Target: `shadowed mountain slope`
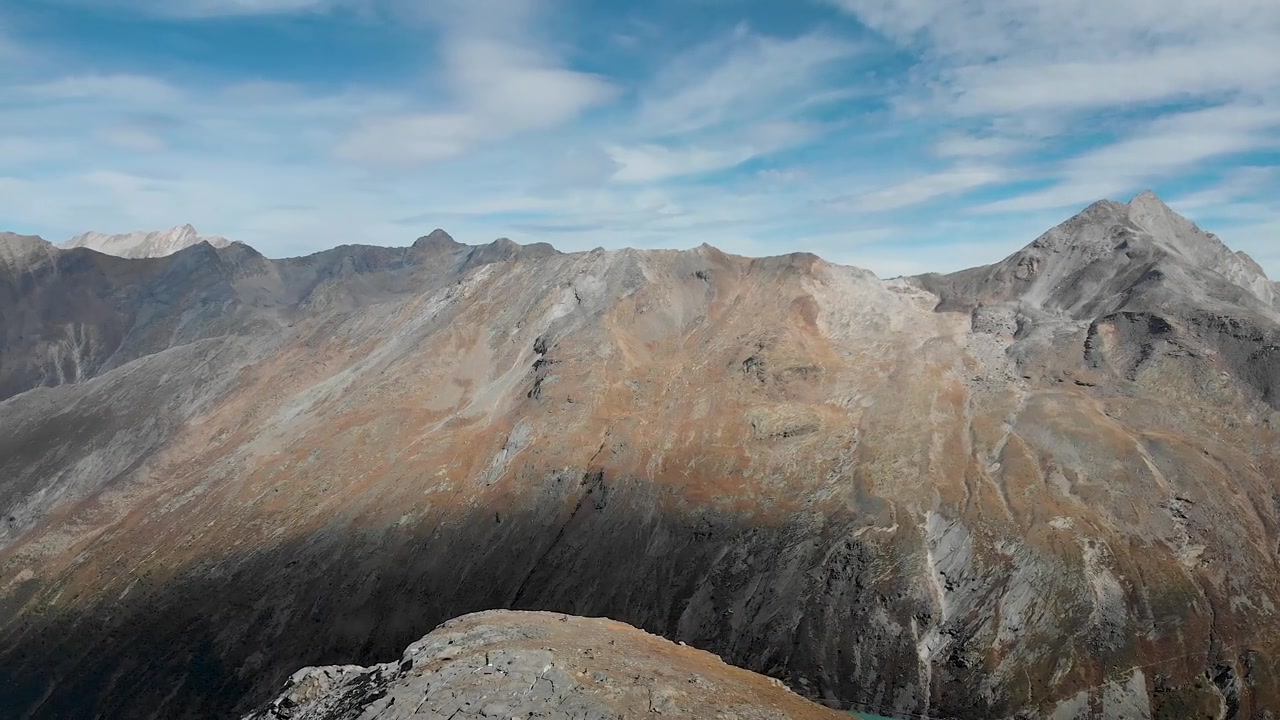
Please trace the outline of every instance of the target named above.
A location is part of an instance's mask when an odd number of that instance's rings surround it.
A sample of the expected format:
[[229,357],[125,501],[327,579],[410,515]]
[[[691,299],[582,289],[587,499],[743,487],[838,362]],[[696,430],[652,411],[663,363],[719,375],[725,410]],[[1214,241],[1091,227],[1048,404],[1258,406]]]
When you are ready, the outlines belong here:
[[[1276,311],[1258,269],[1145,195],[1126,205],[1099,203],[1000,264],[955,274],[889,281],[806,254],[749,260],[712,249],[557,253],[546,246],[461,246],[439,232],[399,249],[346,246],[305,258],[268,261],[244,246],[192,248],[164,259],[129,261],[12,240],[2,308],[6,392],[0,419],[0,703],[23,717],[236,717],[269,699],[299,666],[382,662],[449,617],[499,607],[610,617],[718,654],[837,708],[940,717],[1260,718],[1279,707],[1280,413],[1276,413]],[[71,318],[108,340],[106,359],[77,376],[17,368],[55,344],[53,328]]]

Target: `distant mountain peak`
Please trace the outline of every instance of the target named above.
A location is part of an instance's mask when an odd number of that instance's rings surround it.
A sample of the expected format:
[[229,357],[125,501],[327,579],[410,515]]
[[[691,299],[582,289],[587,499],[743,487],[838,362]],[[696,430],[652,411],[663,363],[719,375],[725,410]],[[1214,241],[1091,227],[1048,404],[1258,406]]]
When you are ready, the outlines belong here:
[[413,247],[418,249],[437,248],[449,248],[456,247],[460,245],[452,236],[443,229],[437,228],[427,235],[421,237],[413,243]]
[[119,234],[89,232],[76,236],[62,245],[64,249],[84,247],[106,254],[127,258],[150,258],[167,256],[205,241],[215,247],[227,247],[231,241],[219,236],[205,236],[200,234],[192,224],[184,224],[167,230],[157,231],[141,231]]

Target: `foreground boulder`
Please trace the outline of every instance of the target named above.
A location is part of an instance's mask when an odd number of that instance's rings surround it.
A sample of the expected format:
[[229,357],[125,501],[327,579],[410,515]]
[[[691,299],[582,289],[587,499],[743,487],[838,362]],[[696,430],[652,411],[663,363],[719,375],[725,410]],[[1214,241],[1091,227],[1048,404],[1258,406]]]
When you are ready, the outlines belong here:
[[495,611],[473,614],[447,622],[406,650],[400,662],[365,667],[337,666],[303,669],[292,676],[281,696],[245,720],[396,720],[402,718],[564,718],[590,720],[658,715],[669,718],[808,719],[847,717],[794,695],[778,681],[727,665],[713,654],[676,644],[616,621],[538,612]]

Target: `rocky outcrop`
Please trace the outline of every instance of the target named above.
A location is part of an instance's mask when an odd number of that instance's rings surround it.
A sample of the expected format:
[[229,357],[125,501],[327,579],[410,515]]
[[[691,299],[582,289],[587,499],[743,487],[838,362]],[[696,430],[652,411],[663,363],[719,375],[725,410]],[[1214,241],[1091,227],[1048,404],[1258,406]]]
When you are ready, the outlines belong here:
[[815,720],[848,717],[800,698],[775,680],[726,665],[715,655],[669,642],[619,622],[546,613],[485,612],[449,621],[406,649],[400,661],[370,667],[340,666],[303,669],[292,676],[279,697],[244,720],[392,720],[425,717],[466,719],[561,718],[568,720],[599,720],[657,716],[668,718],[736,718],[740,720]]
[[498,242],[480,249],[436,238],[406,249],[346,246],[303,258],[270,261],[242,246],[197,246],[165,258],[129,262],[85,250],[57,251],[55,264],[0,278],[6,364],[72,317],[107,341],[79,377],[58,383],[10,373],[0,417],[0,705],[19,717],[235,717],[269,699],[298,667],[384,662],[444,620],[479,610],[510,608],[609,617],[710,652],[833,706],[894,717],[1261,717],[1279,707],[1280,567],[1280,413],[1275,409],[1274,318],[1259,290],[1203,237],[1146,201],[1099,204],[1003,263],[957,275],[888,281],[805,254],[749,260],[712,249],[557,253]]

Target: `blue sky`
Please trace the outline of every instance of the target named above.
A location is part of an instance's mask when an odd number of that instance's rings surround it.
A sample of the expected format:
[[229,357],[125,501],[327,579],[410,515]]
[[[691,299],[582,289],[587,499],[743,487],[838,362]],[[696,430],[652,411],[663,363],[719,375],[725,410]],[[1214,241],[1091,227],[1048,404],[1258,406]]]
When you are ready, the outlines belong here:
[[689,247],[705,242],[749,256],[807,250],[887,276],[994,262],[1097,198],[1126,199],[1147,187],[1280,277],[1280,4],[1273,0],[707,0],[430,0],[6,0],[0,7],[0,227],[60,241],[85,230],[120,232],[192,223],[203,232],[245,241],[272,256],[301,254],[343,243],[403,245],[439,226],[471,244],[503,236],[577,251],[598,246]]

